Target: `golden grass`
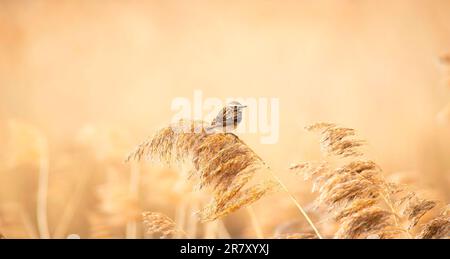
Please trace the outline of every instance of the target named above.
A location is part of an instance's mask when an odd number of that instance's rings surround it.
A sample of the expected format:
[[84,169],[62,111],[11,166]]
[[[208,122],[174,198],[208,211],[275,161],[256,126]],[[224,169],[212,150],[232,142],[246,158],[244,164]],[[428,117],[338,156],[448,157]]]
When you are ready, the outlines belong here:
[[[284,190],[314,230],[317,236],[321,238],[320,233],[302,207],[278,177],[272,173],[259,156],[234,134],[222,133],[208,134],[204,129],[205,122],[199,121],[188,121],[180,120],[179,122],[162,129],[149,140],[141,144],[127,157],[126,161],[139,160],[145,157],[170,165],[189,165],[189,177],[197,176],[199,180],[199,188],[208,187],[212,190],[213,200],[198,212],[202,222],[216,220],[255,202],[279,186]],[[250,181],[256,173],[267,171],[272,178],[252,185]],[[263,236],[253,217],[252,222],[259,237]]]
[[[291,170],[299,171],[303,173],[306,179],[313,179],[313,191],[317,191],[319,194],[316,200],[316,205],[325,207],[339,225],[338,231],[334,234],[334,238],[366,238],[370,237],[385,238],[391,238],[398,237],[403,238],[412,237],[411,230],[416,227],[423,216],[437,205],[436,201],[420,198],[414,191],[409,191],[406,187],[387,182],[384,178],[381,167],[371,160],[362,160],[357,157],[364,155],[360,149],[364,141],[355,139],[355,130],[347,128],[341,128],[334,124],[328,123],[317,123],[306,128],[307,130],[317,132],[321,135],[321,149],[328,156],[335,157],[340,165],[334,167],[327,161],[312,163],[305,162],[291,166]],[[438,225],[449,220],[448,216],[440,216],[434,224]],[[441,236],[441,231],[449,235],[449,230],[437,227],[436,236]],[[429,238],[434,235],[420,234],[416,237]],[[424,231],[431,234],[433,230],[428,231]],[[429,229],[433,228],[430,224]]]
[[257,172],[265,169],[266,167],[262,159],[255,154],[248,146],[233,134],[220,133],[208,134],[203,128],[203,123],[180,120],[178,123],[162,129],[149,140],[138,146],[136,150],[129,155],[126,160],[139,160],[145,157],[173,166],[182,166],[188,164],[189,168],[189,178],[196,176],[199,180],[199,190],[206,187],[211,190],[213,197],[212,201],[199,211],[199,216],[202,221],[216,220],[258,200],[273,189],[274,185],[272,181],[269,181],[251,185],[250,181]]
[[[79,235],[100,238],[122,237],[131,238],[225,238],[237,236],[305,239],[312,238],[448,238],[450,233],[450,218],[447,207],[439,214],[442,202],[424,197],[409,186],[388,182],[381,167],[375,162],[365,157],[363,150],[365,141],[358,139],[355,130],[328,123],[314,124],[306,129],[320,134],[321,149],[325,155],[322,160],[303,162],[291,165],[290,169],[313,183],[312,189],[317,194],[313,203],[301,206],[299,200],[306,201],[305,193],[298,195],[299,188],[293,193],[249,146],[233,134],[208,134],[202,130],[202,122],[181,121],[162,129],[128,156],[127,161],[147,159],[179,170],[166,170],[159,173],[147,167],[150,163],[116,163],[117,152],[98,155],[96,168],[103,176],[96,180],[90,173],[80,176],[74,192],[66,196],[70,202],[63,201],[62,213],[58,212],[58,224],[44,225],[56,217],[51,208],[59,201],[52,193],[59,193],[64,186],[52,184],[56,174],[49,174],[49,155],[42,152],[42,145],[34,145],[43,136],[32,133],[35,129],[23,125],[21,130],[15,129],[18,138],[28,138],[27,148],[34,153],[30,171],[36,172],[36,194],[32,200],[39,202],[32,207],[34,215],[19,203],[0,204],[0,231],[7,237],[20,237],[37,238],[56,237],[63,238],[73,232],[81,207],[90,212],[86,220],[90,229]],[[298,218],[295,214],[277,218],[272,209],[254,203],[282,188],[288,195],[289,200],[277,195],[269,197],[278,204],[286,203],[300,211],[305,218]],[[236,227],[228,219],[245,215],[248,219],[242,229],[249,228],[248,232],[236,232]],[[20,150],[10,163],[10,168],[14,169],[25,161]],[[90,197],[90,205],[81,204],[85,197]],[[266,225],[267,217],[273,221],[271,229]],[[232,213],[244,208],[248,214]],[[298,222],[297,227],[290,227],[289,222]],[[260,210],[269,210],[266,214],[261,214]],[[179,131],[187,128],[193,131]],[[50,230],[47,237],[45,229]],[[160,211],[165,213],[149,212]]]
[[143,220],[145,231],[147,235],[155,236],[156,234],[160,238],[181,238],[186,237],[186,233],[182,230],[177,228],[176,224],[172,219],[165,215],[161,213],[153,212],[143,212]]
[[450,237],[450,214],[448,206],[440,215],[429,222],[424,226],[421,232],[417,237],[417,238],[426,239],[437,239],[444,238],[449,239]]

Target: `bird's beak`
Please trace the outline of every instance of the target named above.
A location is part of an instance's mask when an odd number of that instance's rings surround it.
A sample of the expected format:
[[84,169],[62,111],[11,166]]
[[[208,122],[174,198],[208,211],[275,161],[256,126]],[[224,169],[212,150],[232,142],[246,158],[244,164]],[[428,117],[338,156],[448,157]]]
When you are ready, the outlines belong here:
[[239,107],[244,108],[248,107],[246,106],[248,105],[242,105]]

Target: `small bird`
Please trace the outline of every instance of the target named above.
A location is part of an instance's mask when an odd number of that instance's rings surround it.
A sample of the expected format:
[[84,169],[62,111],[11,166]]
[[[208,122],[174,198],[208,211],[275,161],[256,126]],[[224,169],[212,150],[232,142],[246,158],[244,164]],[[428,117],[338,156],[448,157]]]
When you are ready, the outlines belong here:
[[212,121],[210,126],[207,129],[207,131],[216,130],[221,130],[225,132],[229,132],[237,128],[237,127],[242,120],[242,109],[248,106],[243,105],[236,101],[232,101],[225,106]]

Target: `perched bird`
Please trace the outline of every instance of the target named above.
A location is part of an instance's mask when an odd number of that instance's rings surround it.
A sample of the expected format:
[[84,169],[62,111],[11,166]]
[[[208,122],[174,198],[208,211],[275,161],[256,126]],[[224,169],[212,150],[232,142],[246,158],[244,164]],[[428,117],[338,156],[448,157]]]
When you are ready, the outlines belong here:
[[207,131],[217,130],[221,130],[225,132],[230,132],[236,128],[242,120],[242,109],[248,106],[243,105],[236,101],[234,101],[229,103],[224,107],[222,109],[218,114],[213,120],[210,125],[207,129]]

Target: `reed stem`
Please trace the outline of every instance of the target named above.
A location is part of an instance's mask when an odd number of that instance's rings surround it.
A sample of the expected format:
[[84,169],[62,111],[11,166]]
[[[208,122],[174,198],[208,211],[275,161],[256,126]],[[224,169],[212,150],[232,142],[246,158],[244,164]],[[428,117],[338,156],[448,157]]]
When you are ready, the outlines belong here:
[[[131,163],[130,174],[130,179],[129,192],[131,197],[133,198],[137,198],[139,193],[140,173],[139,163]],[[129,239],[136,239],[138,234],[137,224],[136,220],[131,220],[133,221],[127,222],[126,229],[126,238]]]
[[41,151],[39,165],[39,177],[37,197],[37,221],[39,233],[41,239],[46,239],[50,238],[48,223],[47,207],[48,185],[49,172],[48,149],[47,144],[43,138],[42,140],[41,147]]
[[250,217],[251,222],[252,226],[255,231],[256,235],[258,239],[264,239],[264,237],[262,229],[254,211],[251,205],[250,204],[247,208],[247,211]]
[[291,200],[295,205],[312,228],[319,239],[323,239],[323,238],[318,230],[310,218],[294,196],[291,193],[287,187],[281,180],[278,176],[277,176],[270,170],[268,170],[272,177],[279,183],[283,190],[287,193]]

